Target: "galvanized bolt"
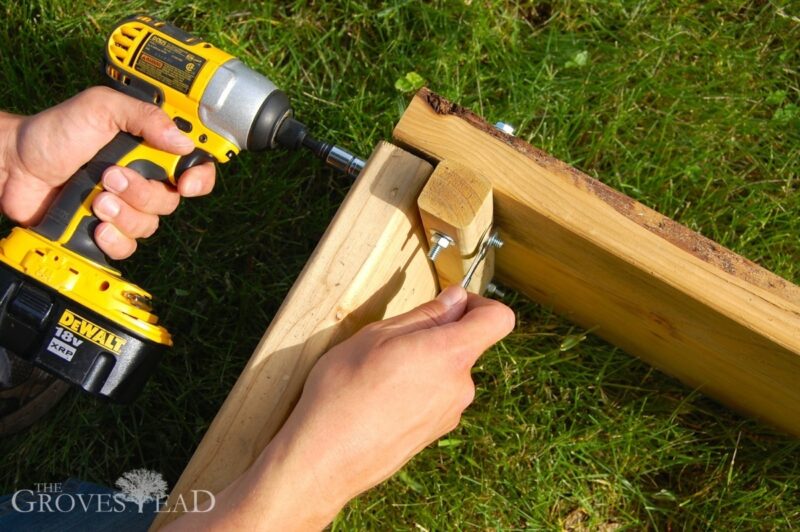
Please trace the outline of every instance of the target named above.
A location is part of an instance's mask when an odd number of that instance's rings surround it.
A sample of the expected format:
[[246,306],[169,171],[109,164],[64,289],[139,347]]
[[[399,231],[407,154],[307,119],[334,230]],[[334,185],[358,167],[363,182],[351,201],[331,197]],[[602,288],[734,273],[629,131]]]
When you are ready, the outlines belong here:
[[497,232],[493,232],[490,236],[488,240],[488,245],[497,248],[501,248],[504,244],[503,240],[500,238],[498,233]]
[[507,134],[513,136],[515,131],[515,127],[511,125],[501,121],[494,123],[495,128],[502,131]]
[[491,296],[496,296],[499,298],[503,298],[506,294],[504,290],[500,289],[497,285],[491,282],[486,285],[486,295]]
[[439,232],[434,232],[431,238],[431,246],[427,256],[431,261],[435,261],[441,252],[454,243],[453,239],[447,235]]

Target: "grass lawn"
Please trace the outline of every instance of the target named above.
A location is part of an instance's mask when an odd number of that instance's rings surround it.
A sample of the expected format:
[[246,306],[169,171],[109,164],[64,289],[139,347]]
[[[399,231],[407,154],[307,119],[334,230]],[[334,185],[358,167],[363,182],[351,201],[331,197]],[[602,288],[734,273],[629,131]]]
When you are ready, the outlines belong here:
[[[293,100],[298,116],[318,134],[366,155],[377,141],[388,138],[410,95],[416,72],[434,90],[490,119],[513,123],[519,136],[794,282],[800,282],[800,74],[800,5],[788,1],[630,2],[516,2],[498,0],[424,3],[410,1],[276,2],[193,1],[121,2],[39,0],[4,3],[0,32],[0,108],[31,114],[99,81],[98,67],[105,35],[118,19],[132,12],[150,12],[208,39],[271,77]],[[787,529],[800,524],[800,444],[759,423],[744,419],[540,307],[512,294],[509,299],[519,318],[516,332],[484,356],[475,371],[478,396],[458,429],[423,452],[394,478],[348,505],[332,526],[336,529],[615,529]],[[44,421],[26,433],[0,441],[2,493],[74,476],[109,485],[124,471],[142,466],[162,472],[172,486],[348,189],[348,179],[323,168],[305,154],[245,154],[223,169],[213,196],[185,202],[123,267],[126,276],[156,294],[160,316],[176,336],[176,345],[135,405],[115,408],[74,392]]]

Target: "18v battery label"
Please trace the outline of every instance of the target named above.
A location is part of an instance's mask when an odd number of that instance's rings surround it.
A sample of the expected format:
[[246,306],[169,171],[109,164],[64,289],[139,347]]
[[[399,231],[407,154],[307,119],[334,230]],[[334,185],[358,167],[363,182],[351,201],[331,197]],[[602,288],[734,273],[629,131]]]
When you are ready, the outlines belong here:
[[54,337],[51,340],[47,348],[48,351],[70,362],[75,354],[75,347],[58,339]]

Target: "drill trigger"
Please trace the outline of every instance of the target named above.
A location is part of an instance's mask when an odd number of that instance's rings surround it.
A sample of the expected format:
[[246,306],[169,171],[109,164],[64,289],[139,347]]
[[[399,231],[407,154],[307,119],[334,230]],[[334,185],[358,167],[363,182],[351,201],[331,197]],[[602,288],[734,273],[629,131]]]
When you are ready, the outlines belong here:
[[175,169],[175,177],[176,181],[185,171],[195,166],[208,162],[216,162],[216,159],[212,155],[205,151],[197,148],[194,151],[187,155],[181,157],[178,162]]
[[165,169],[153,162],[145,159],[136,159],[125,166],[137,172],[145,178],[149,180],[154,180],[158,181],[169,182],[169,177]]

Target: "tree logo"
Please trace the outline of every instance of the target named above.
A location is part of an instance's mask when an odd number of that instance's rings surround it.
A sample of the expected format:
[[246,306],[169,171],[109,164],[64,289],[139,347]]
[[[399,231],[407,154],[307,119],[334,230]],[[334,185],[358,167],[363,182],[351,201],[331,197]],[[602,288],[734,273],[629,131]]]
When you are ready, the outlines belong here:
[[158,472],[143,468],[128,471],[116,480],[115,485],[119,488],[122,493],[124,500],[138,504],[138,512],[143,514],[143,507],[145,503],[152,501],[157,501],[166,497],[168,486],[162,475]]

